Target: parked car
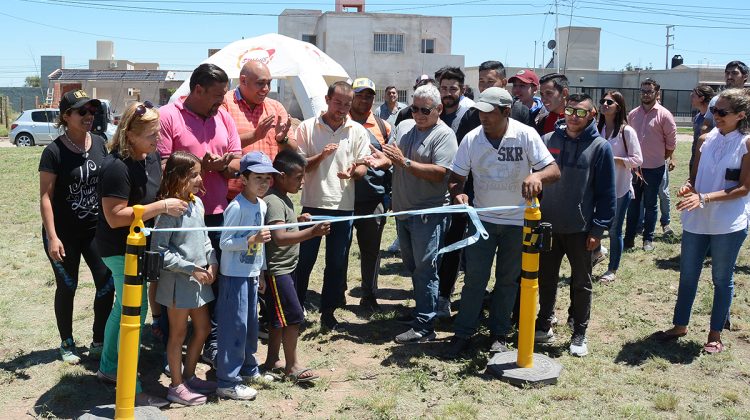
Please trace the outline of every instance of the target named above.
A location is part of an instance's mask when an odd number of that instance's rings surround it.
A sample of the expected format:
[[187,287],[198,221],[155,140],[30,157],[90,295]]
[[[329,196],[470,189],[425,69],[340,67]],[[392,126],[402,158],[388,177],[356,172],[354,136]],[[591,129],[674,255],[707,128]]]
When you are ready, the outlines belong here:
[[19,117],[11,124],[11,130],[9,134],[10,140],[20,147],[25,146],[44,145],[50,143],[62,133],[55,125],[59,116],[59,109],[51,109],[35,109],[23,111]]
[[[22,147],[38,145],[45,145],[50,143],[62,133],[62,129],[58,129],[55,125],[59,117],[59,109],[46,108],[48,109],[35,109],[23,111],[19,117],[12,123],[9,138],[16,146]],[[113,119],[109,101],[102,100],[101,110],[94,117],[94,125],[91,131],[103,137],[108,141],[113,137],[116,130],[116,126],[112,121]]]

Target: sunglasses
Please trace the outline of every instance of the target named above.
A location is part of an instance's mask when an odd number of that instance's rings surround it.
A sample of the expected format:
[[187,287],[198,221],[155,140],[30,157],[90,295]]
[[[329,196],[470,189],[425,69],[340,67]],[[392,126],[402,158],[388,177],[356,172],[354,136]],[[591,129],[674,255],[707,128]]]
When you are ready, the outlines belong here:
[[721,117],[725,117],[729,114],[734,112],[734,111],[718,108],[714,106],[713,107],[709,107],[710,112],[715,115],[719,115]]
[[410,108],[413,114],[419,112],[426,116],[430,114],[435,107],[436,106],[430,107],[418,107],[414,105],[411,105]]
[[569,116],[573,116],[574,115],[580,118],[584,118],[588,115],[590,111],[589,110],[570,107],[566,107],[564,110],[565,115]]
[[90,114],[94,116],[97,111],[96,107],[89,105],[85,105],[87,106],[82,106],[82,107],[75,110],[78,114],[79,116],[83,117]]
[[153,103],[149,101],[146,101],[136,107],[134,114],[140,117],[142,116],[146,113],[147,109],[151,109],[154,107]]
[[602,99],[598,102],[602,105],[612,106],[613,105],[616,103],[614,100],[610,99]]

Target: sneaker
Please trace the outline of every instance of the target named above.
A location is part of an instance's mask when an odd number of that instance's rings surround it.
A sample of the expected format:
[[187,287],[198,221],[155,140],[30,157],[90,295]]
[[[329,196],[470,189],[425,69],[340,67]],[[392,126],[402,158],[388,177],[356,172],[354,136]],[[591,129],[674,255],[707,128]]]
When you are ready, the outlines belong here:
[[272,374],[267,372],[263,373],[257,372],[252,375],[246,376],[242,376],[243,382],[247,384],[258,383],[262,383],[266,382],[266,383],[275,381],[278,377]]
[[587,340],[585,335],[579,334],[572,337],[570,346],[569,350],[571,355],[581,357],[588,355]]
[[161,408],[169,405],[169,401],[163,398],[147,394],[144,392],[143,392],[136,394],[134,406],[152,407]]
[[201,394],[211,394],[215,392],[217,388],[217,383],[213,381],[203,380],[194,375],[190,378],[185,381],[185,383],[191,390]]
[[367,296],[360,299],[359,308],[367,312],[382,312],[382,309],[375,298],[375,297],[371,296]]
[[97,378],[101,381],[106,382],[113,384],[116,384],[117,378],[116,379],[116,374],[109,374],[104,372],[100,370],[98,370],[96,374]]
[[199,393],[191,389],[190,387],[183,383],[175,387],[171,386],[168,388],[167,399],[168,401],[188,406],[193,406],[205,404],[207,399],[206,396]]
[[649,252],[654,250],[654,246],[652,242],[653,241],[644,241],[643,244],[643,248],[642,246],[643,251]]
[[76,351],[75,344],[72,338],[69,338],[63,341],[62,340],[59,350],[62,360],[66,363],[73,365],[80,363],[80,358]]
[[614,271],[608,270],[602,275],[597,279],[602,283],[606,283],[613,282],[615,279],[616,275]]
[[670,225],[668,224],[662,226],[663,235],[666,236],[674,236],[674,232]]
[[205,363],[211,365],[214,369],[216,366],[216,359],[217,351],[215,348],[205,347],[201,355],[201,360]]
[[506,352],[510,350],[508,346],[509,342],[507,336],[491,336],[492,343],[489,350],[490,353],[499,353]]
[[342,331],[344,328],[344,324],[339,322],[334,316],[333,314],[322,314],[320,318],[321,327],[330,331]]
[[92,342],[89,347],[89,352],[88,350],[89,357],[90,357],[98,361],[101,357],[103,349],[103,343],[100,343]]
[[240,400],[253,400],[257,395],[257,391],[253,388],[242,384],[238,384],[232,387],[221,387],[217,388],[216,393],[220,397],[229,399]]
[[400,246],[398,238],[396,238],[392,244],[387,248],[387,251],[391,253],[396,253],[400,252]]
[[396,336],[394,341],[399,344],[422,343],[431,341],[435,339],[436,335],[434,331],[429,332],[425,334],[419,333],[412,328],[405,332]]
[[535,330],[535,343],[545,344],[554,342],[555,338],[554,332],[551,327],[549,330]]
[[450,318],[451,316],[451,303],[450,299],[440,296],[438,296],[437,311],[436,317],[441,319]]
[[445,351],[441,354],[444,359],[457,359],[463,354],[470,348],[470,338],[461,337],[454,335],[450,340]]

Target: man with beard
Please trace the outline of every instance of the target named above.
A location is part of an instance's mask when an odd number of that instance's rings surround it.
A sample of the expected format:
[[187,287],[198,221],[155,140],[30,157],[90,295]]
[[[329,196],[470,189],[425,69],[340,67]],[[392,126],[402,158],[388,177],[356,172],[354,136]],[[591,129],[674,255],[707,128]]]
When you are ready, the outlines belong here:
[[[743,88],[747,82],[749,69],[745,63],[741,61],[736,60],[728,63],[725,67],[725,88]],[[703,133],[710,131],[715,125],[713,115],[710,108],[714,107],[718,99],[718,94],[713,97],[709,104],[709,108],[704,117],[704,126]]]
[[465,76],[459,67],[449,67],[441,70],[439,81],[439,89],[441,96],[441,102],[443,106],[443,111],[440,116],[441,120],[455,132],[456,132],[463,116],[470,108],[474,103],[469,99],[462,96]]
[[[223,225],[223,212],[227,205],[228,179],[232,179],[239,168],[241,146],[236,126],[231,116],[222,106],[228,87],[229,80],[225,72],[214,64],[205,63],[197,67],[191,75],[189,95],[160,108],[160,140],[157,147],[163,162],[175,151],[187,151],[201,159],[202,175],[205,192],[201,197],[205,208],[204,222],[207,227],[214,227]],[[215,300],[209,303],[212,329],[204,347],[204,360],[213,364],[216,356],[216,335]],[[219,244],[220,232],[208,232],[213,247],[219,254],[220,250]],[[213,293],[218,294],[218,281],[212,284]]]

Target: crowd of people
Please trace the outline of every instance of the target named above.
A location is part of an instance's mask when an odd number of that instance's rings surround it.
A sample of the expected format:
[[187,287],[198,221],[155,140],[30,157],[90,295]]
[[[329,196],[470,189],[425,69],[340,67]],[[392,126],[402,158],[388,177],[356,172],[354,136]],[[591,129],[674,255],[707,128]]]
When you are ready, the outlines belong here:
[[[376,85],[367,77],[330,85],[326,97],[327,110],[293,127],[284,106],[268,97],[272,77],[265,63],[250,60],[242,68],[237,86],[230,91],[227,73],[213,64],[202,64],[191,74],[189,95],[157,109],[149,102],[130,104],[109,144],[90,131],[97,102],[81,90],[66,93],[60,101],[60,136],[43,151],[39,167],[44,245],[56,279],[54,306],[63,362],[78,364],[81,357],[73,337],[72,314],[81,256],[87,262],[95,283],[93,338],[87,354],[100,359],[98,378],[116,383],[120,319],[124,286],[142,287],[141,325],[151,309],[151,332],[165,342],[165,372],[171,379],[166,400],[143,392],[137,380],[137,405],[202,404],[211,392],[228,399],[254,399],[253,383],[287,378],[301,384],[315,381],[319,376],[304,365],[296,351],[298,335],[307,315],[310,280],[324,236],[326,249],[319,309],[321,329],[347,330],[334,313],[346,303],[347,274],[353,234],[356,229],[361,268],[361,309],[370,313],[382,310],[377,300],[381,241],[386,217],[339,221],[335,217],[410,212],[396,217],[397,247],[413,285],[414,310],[398,318],[405,331],[393,337],[396,344],[424,343],[435,339],[435,319],[454,315],[451,301],[460,269],[465,273],[452,335],[441,356],[455,360],[474,346],[488,292],[490,352],[507,352],[517,319],[522,247],[523,205],[539,198],[543,222],[552,223],[551,248],[540,253],[539,302],[535,341],[543,344],[555,341],[555,308],[562,258],[570,262],[569,352],[582,357],[589,353],[587,334],[592,304],[593,265],[606,257],[601,241],[607,231],[610,237],[609,264],[600,282],[615,282],[624,249],[633,248],[636,235],[642,232],[644,251],[652,251],[660,204],[663,234],[675,235],[670,226],[669,172],[675,167],[676,125],[672,114],[660,104],[660,84],[649,77],[640,83],[640,106],[628,111],[622,92],[607,91],[597,105],[589,94],[571,92],[566,75],[555,73],[542,76],[527,68],[508,78],[501,62],[489,61],[480,64],[476,100],[469,99],[462,69],[450,66],[416,79],[411,105],[400,104],[395,86],[385,88],[385,102],[373,110]],[[734,265],[748,229],[748,189],[750,185],[750,92],[744,89],[749,67],[734,60],[725,66],[726,88],[717,94],[707,85],[696,86],[690,97],[696,112],[689,178],[677,191],[683,226],[679,286],[671,328],[652,336],[666,342],[685,336],[704,258],[711,255],[714,300],[705,352],[723,352],[721,333],[729,324]],[[135,204],[144,206],[143,221],[153,230],[149,247],[164,257],[158,281],[149,285],[124,274],[127,235]],[[442,255],[437,251],[476,232],[464,215],[424,211],[456,203],[477,207],[516,206],[514,210],[479,213],[487,237],[468,247]],[[195,376],[196,365],[200,359],[216,368],[216,382]],[[259,336],[268,340],[268,352],[263,364],[256,358]],[[290,196],[301,191],[301,212],[296,211]],[[271,226],[313,221],[318,223],[275,229]],[[494,261],[495,289],[486,291]],[[199,228],[224,226],[228,229],[207,231]]]

